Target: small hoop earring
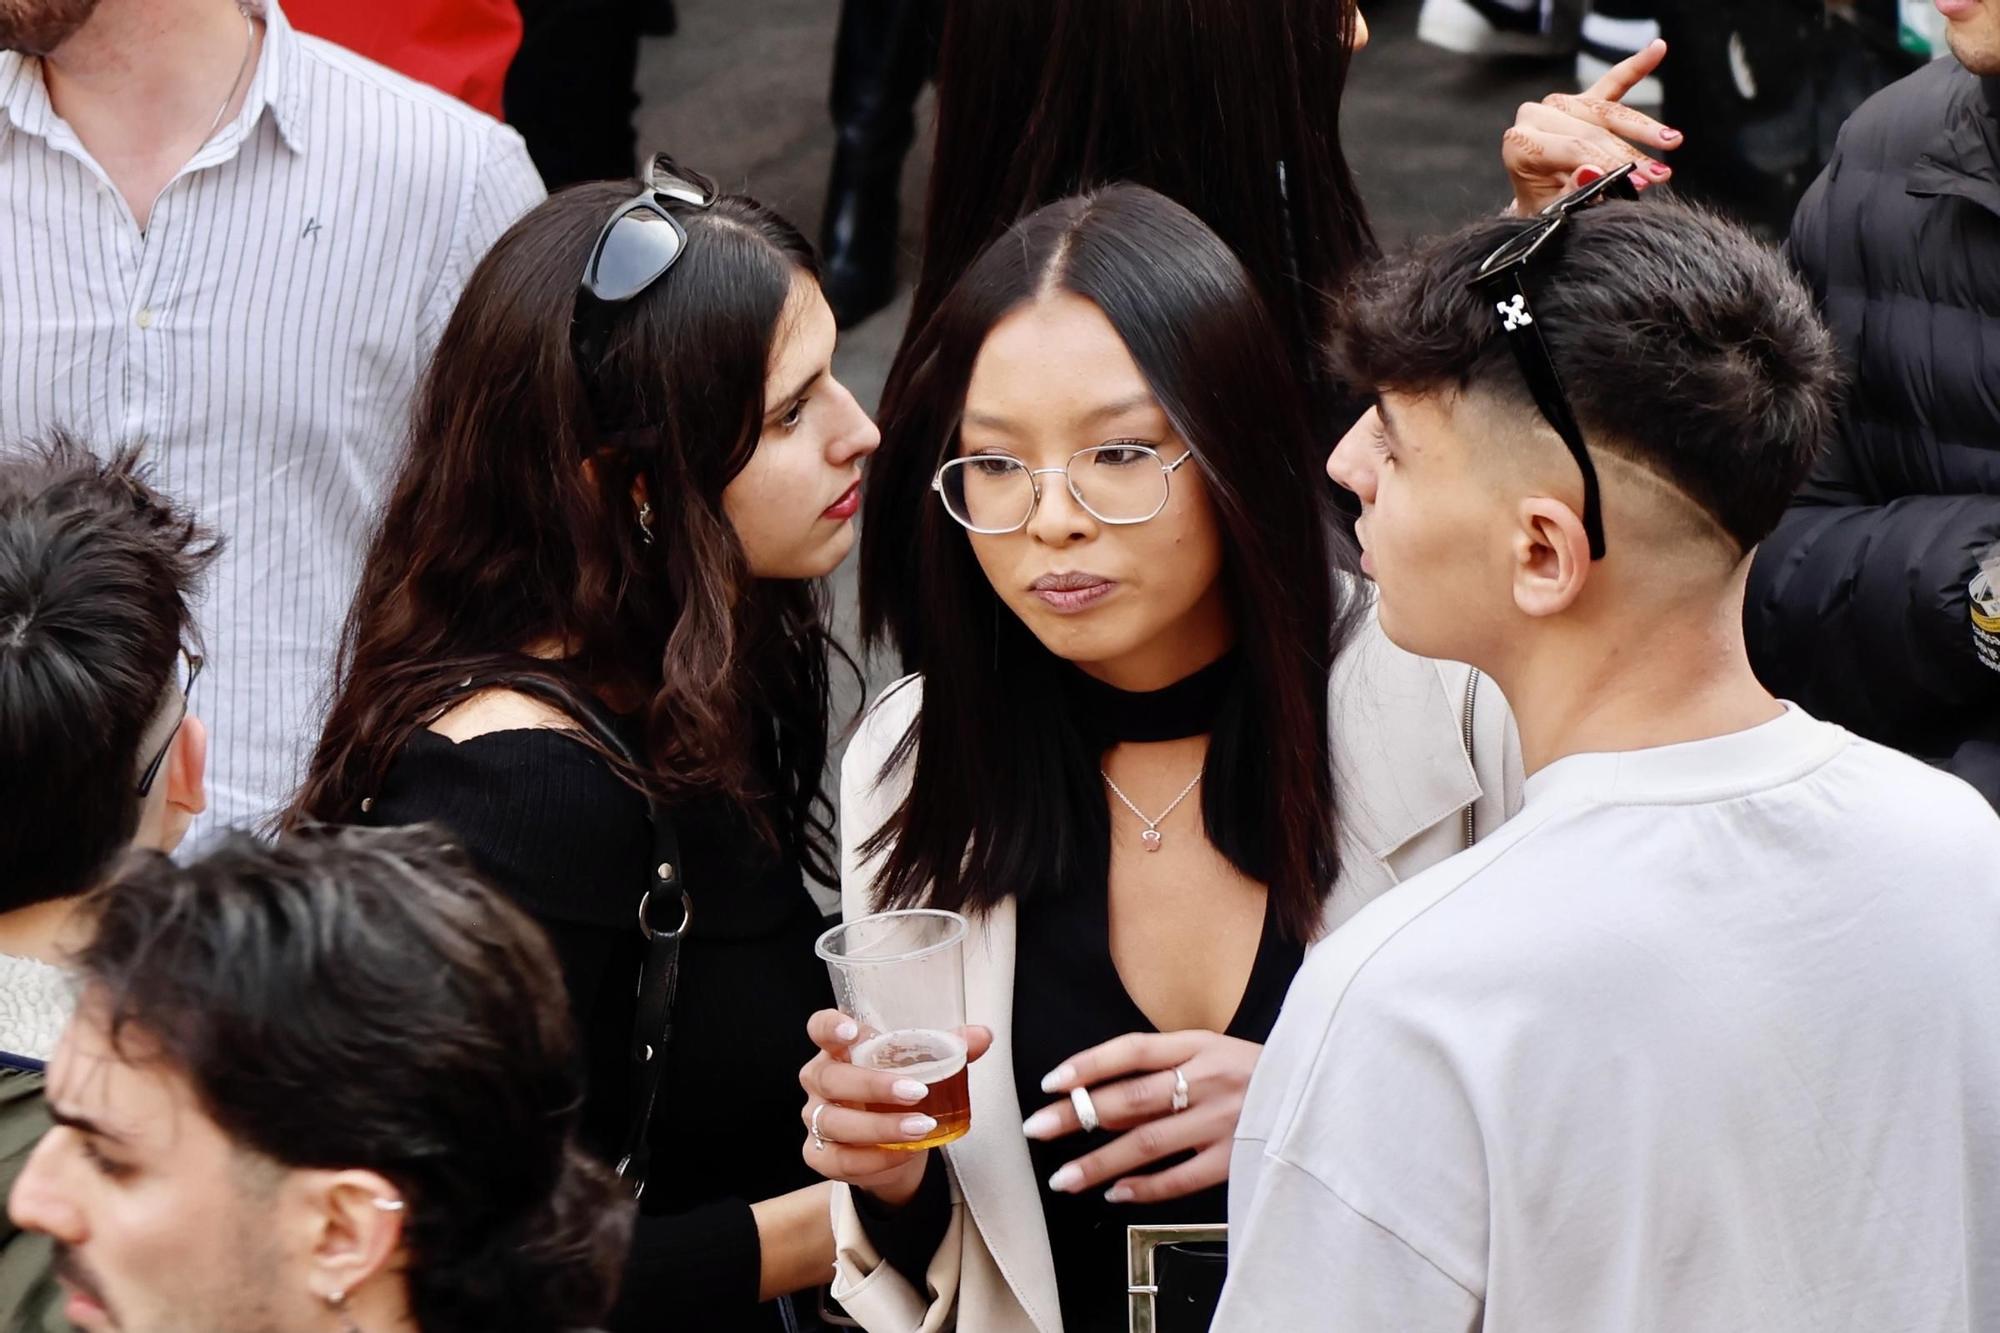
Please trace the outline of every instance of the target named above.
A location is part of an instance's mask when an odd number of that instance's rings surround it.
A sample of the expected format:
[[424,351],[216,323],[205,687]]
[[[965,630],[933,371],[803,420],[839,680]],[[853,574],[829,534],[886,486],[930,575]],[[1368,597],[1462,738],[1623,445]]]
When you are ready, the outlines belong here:
[[649,501],[642,501],[637,514],[642,540],[649,545],[655,543],[654,524],[654,512]]

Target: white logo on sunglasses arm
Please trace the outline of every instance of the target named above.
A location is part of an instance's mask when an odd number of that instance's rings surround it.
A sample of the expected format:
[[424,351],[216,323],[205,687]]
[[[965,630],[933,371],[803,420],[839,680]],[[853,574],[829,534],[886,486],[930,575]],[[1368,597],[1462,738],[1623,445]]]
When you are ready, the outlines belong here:
[[1496,303],[1496,309],[1504,321],[1504,331],[1511,332],[1521,327],[1534,323],[1533,315],[1527,310],[1525,297],[1518,294],[1508,300]]

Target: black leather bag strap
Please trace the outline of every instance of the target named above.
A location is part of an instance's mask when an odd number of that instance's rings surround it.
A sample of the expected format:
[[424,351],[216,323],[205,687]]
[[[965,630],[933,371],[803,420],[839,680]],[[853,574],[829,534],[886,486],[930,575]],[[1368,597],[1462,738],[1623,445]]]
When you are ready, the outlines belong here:
[[654,854],[650,887],[642,897],[637,914],[639,928],[647,943],[640,977],[630,1055],[632,1070],[632,1105],[625,1146],[615,1170],[631,1188],[635,1199],[643,1197],[650,1161],[650,1130],[657,1103],[667,1048],[671,1040],[680,947],[692,924],[692,903],[684,883],[676,828],[655,802],[651,807]]
[[[631,1064],[631,1103],[625,1141],[615,1169],[637,1198],[643,1197],[650,1160],[650,1132],[672,1027],[680,948],[692,924],[692,904],[685,882],[676,826],[659,801],[648,799],[648,816],[653,836],[649,886],[639,902],[635,925],[646,942],[628,1056]],[[481,689],[502,688],[536,697],[560,709],[607,750],[635,768],[643,766],[603,705],[592,696],[569,689],[551,678],[523,672],[496,672],[468,677],[454,690],[454,700]]]

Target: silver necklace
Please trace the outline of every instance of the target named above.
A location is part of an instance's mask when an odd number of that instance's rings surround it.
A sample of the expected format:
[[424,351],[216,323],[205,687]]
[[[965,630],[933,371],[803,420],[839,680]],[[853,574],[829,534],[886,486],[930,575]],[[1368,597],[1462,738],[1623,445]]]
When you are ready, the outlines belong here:
[[248,6],[238,7],[246,26],[246,41],[245,50],[236,75],[215,116],[202,139],[203,146],[213,137],[241,87],[255,49],[255,34],[254,21]]
[[1161,848],[1163,840],[1159,827],[1194,790],[1203,775],[1199,772],[1157,818],[1149,818],[1119,787],[1106,771],[1101,768],[1100,772],[1111,792],[1146,826],[1140,836],[1146,852],[1158,852]]

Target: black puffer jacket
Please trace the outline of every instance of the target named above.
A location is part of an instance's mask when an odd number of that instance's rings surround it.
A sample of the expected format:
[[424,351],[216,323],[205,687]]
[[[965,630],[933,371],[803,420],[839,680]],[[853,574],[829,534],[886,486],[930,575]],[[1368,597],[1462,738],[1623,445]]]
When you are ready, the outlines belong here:
[[2000,542],[2000,80],[1980,80],[1947,57],[1875,95],[1844,127],[1834,157],[1795,214],[1790,247],[1840,344],[1851,378],[1837,440],[1754,563],[1746,617],[1752,658],[1766,685],[1823,718],[1958,771],[2000,806],[2000,674],[1981,665],[1973,648],[1967,590],[1981,553]]

